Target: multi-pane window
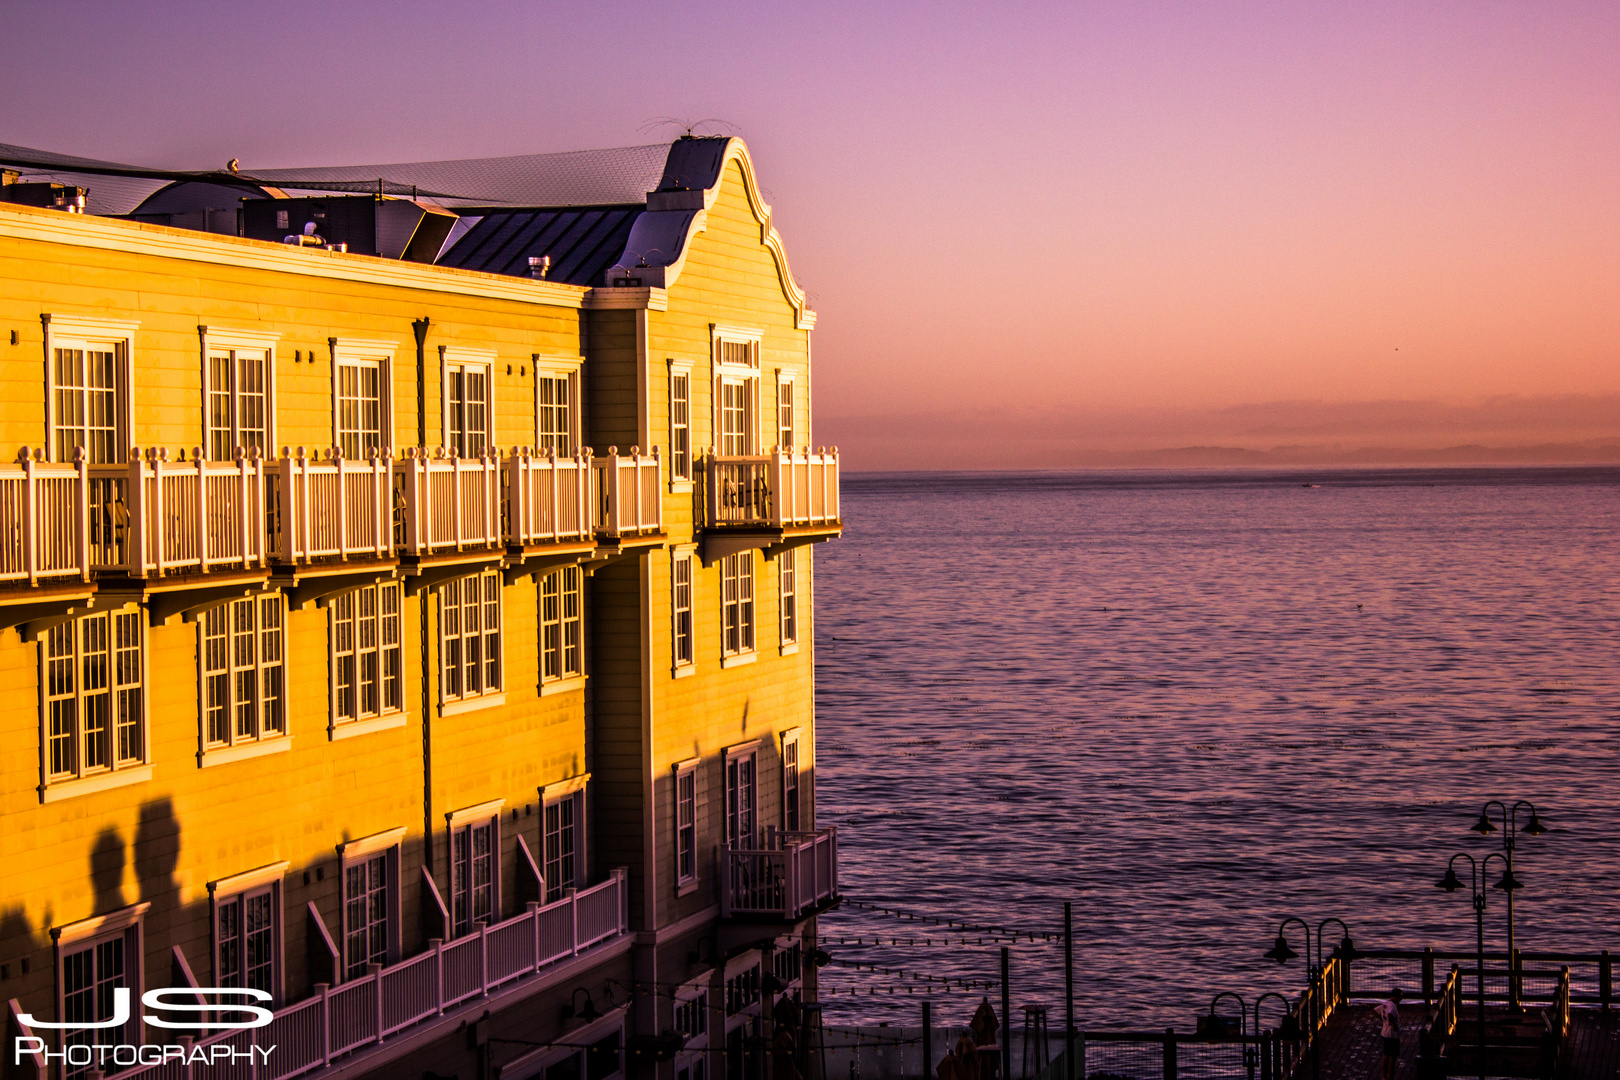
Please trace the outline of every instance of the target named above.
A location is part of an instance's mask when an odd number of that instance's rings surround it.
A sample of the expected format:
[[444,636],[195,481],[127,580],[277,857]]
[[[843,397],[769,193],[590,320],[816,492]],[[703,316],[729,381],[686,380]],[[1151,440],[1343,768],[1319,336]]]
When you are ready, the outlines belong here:
[[501,577],[498,571],[488,571],[449,582],[439,587],[443,697],[448,701],[467,699],[501,691],[502,686],[501,621]]
[[74,343],[53,348],[54,426],[54,459],[68,463],[74,460],[76,450],[83,448],[90,463],[117,464],[126,460],[127,439],[123,430],[120,396],[125,392],[121,346],[109,343]]
[[46,737],[49,780],[68,779],[144,763],[146,756],[144,721],[142,613],[137,609],[86,616],[54,625],[43,635],[42,650]]
[[337,414],[338,444],[344,459],[367,459],[372,452],[383,448],[384,366],[380,360],[348,360],[337,363]]
[[578,805],[581,795],[577,792],[544,804],[543,812],[544,877],[547,903],[562,897],[564,890],[577,887],[576,869]]
[[783,452],[790,452],[795,444],[794,405],[794,383],[790,379],[778,382],[778,445]]
[[696,878],[696,770],[695,762],[676,767],[675,776],[675,805],[677,884],[684,884]]
[[489,924],[495,922],[495,821],[491,819],[456,829],[452,834],[452,918],[453,932],[457,937],[471,932],[479,921]]
[[801,827],[800,798],[799,739],[796,734],[783,739],[782,748],[782,768],[783,814],[784,828],[788,831],[799,831]]
[[560,458],[573,453],[571,405],[572,399],[570,377],[541,375],[537,379],[537,444],[540,455],[553,450]]
[[673,657],[675,667],[689,666],[694,663],[693,615],[693,587],[694,557],[690,554],[679,554],[674,557],[672,565]]
[[401,638],[401,588],[396,582],[364,587],[338,596],[330,603],[335,722],[353,721],[403,710]]
[[233,895],[218,902],[216,933],[218,986],[245,987],[275,994],[276,940],[276,886],[268,885]]
[[670,377],[671,479],[686,480],[691,479],[690,414],[690,377],[688,373],[672,373]]
[[208,456],[217,461],[233,460],[236,447],[268,453],[268,397],[269,371],[268,352],[263,349],[210,349],[208,359]]
[[582,639],[583,573],[578,566],[569,566],[542,577],[540,585],[541,641],[541,674],[543,682],[579,676],[583,673]]
[[798,589],[796,558],[796,550],[790,548],[778,556],[781,627],[781,641],[783,645],[797,643],[799,635],[797,595]]
[[[137,1013],[140,988],[137,984],[139,968],[139,929],[134,925],[94,940],[63,948],[60,973],[63,1010],[61,1022],[72,1024],[88,1024],[108,1021],[114,1017],[114,989],[129,988],[132,1001],[131,1015],[121,1029],[66,1029],[63,1042],[67,1046],[103,1044],[139,1043],[139,1017]],[[64,1064],[63,1077],[78,1077],[88,1072],[89,1064],[77,1066]],[[93,1061],[93,1056],[74,1055],[67,1060]]]
[[752,404],[754,379],[745,381],[722,379],[720,385],[719,425],[720,429],[720,454],[727,456],[743,456],[752,453]]
[[344,954],[346,978],[363,977],[369,964],[387,964],[389,952],[389,853],[384,851],[350,863],[345,868],[344,890],[345,912],[344,930],[345,934]]
[[202,660],[204,735],[207,746],[224,746],[285,734],[284,691],[284,608],[279,595],[237,600],[207,610],[199,621]]
[[474,457],[484,453],[489,443],[490,396],[490,370],[487,364],[451,364],[446,367],[446,432],[448,446],[460,457]]
[[725,820],[727,846],[732,849],[751,848],[755,845],[757,793],[755,752],[728,754],[725,761],[726,791]]
[[755,648],[754,621],[754,553],[750,551],[722,557],[722,653],[726,656],[752,652]]
[[692,997],[676,1001],[674,1013],[674,1030],[690,1038],[705,1034],[707,1030],[708,995],[706,991],[701,991]]

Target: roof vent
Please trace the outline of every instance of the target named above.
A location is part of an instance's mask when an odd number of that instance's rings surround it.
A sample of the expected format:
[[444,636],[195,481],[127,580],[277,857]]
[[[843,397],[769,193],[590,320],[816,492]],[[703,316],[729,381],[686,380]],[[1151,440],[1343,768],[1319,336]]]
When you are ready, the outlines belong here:
[[551,257],[547,256],[532,256],[527,259],[530,270],[530,277],[538,279],[546,279],[551,266]]

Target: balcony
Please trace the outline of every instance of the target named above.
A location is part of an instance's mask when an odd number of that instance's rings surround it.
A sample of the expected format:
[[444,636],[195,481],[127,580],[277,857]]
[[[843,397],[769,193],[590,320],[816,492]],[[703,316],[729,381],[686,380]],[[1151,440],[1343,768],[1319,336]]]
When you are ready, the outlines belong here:
[[721,849],[719,853],[722,869],[722,916],[726,918],[795,922],[827,908],[838,897],[837,878],[836,826],[796,833],[770,829],[763,850]]
[[592,459],[599,495],[600,518],[599,525],[602,536],[611,542],[622,544],[628,540],[661,538],[663,533],[663,504],[660,480],[661,461],[658,448],[654,447],[651,456],[643,455],[633,446],[628,456],[620,456],[616,447],[610,446],[606,457]]
[[703,558],[706,565],[722,556],[755,547],[780,548],[834,538],[842,532],[839,499],[838,454],[836,448],[817,452],[773,449],[770,454],[749,456],[721,456],[711,449],[707,461],[707,516]]
[[[618,868],[609,880],[544,906],[531,905],[524,913],[450,942],[433,941],[425,952],[387,967],[374,967],[366,975],[334,986],[318,984],[312,997],[275,1011],[274,1019],[264,1027],[220,1034],[198,1041],[197,1046],[229,1045],[245,1063],[252,1046],[277,1048],[253,1073],[261,1080],[285,1080],[328,1066],[346,1054],[357,1053],[440,1018],[460,1004],[486,998],[495,991],[533,979],[536,991],[547,984],[548,970],[583,951],[628,933],[626,871]],[[119,1080],[154,1079],[174,1074],[168,1066],[155,1065],[113,1073]],[[380,1052],[378,1066],[387,1060]]]

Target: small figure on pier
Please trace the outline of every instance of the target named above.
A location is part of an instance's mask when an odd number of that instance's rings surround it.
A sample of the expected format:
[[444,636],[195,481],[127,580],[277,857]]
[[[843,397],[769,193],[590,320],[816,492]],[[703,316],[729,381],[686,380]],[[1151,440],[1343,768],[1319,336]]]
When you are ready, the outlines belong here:
[[979,1046],[996,1045],[999,1026],[996,1014],[986,996],[975,1012],[970,1022],[970,1028],[975,1043]]
[[1383,1080],[1394,1080],[1401,1048],[1401,1035],[1399,1009],[1403,991],[1398,987],[1394,987],[1391,991],[1387,999],[1374,1008],[1374,1015],[1380,1019],[1383,1048],[1382,1073]]

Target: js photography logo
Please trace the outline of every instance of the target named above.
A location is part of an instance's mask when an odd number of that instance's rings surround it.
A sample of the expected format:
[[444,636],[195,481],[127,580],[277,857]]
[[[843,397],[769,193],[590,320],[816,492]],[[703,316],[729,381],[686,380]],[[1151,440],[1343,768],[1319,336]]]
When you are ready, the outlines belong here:
[[[113,988],[113,1015],[104,1021],[51,1023],[36,1019],[32,1014],[20,1013],[17,1018],[30,1030],[52,1030],[65,1032],[66,1044],[54,1049],[46,1038],[34,1035],[14,1037],[13,1064],[22,1065],[25,1055],[42,1055],[47,1063],[58,1060],[72,1067],[153,1064],[176,1061],[191,1065],[229,1064],[236,1061],[266,1063],[276,1046],[239,1048],[221,1044],[186,1047],[172,1044],[96,1042],[95,1032],[122,1032],[132,1015],[130,988]],[[149,1011],[204,1015],[190,1022],[174,1020],[143,1012],[142,1021],[153,1028],[188,1031],[230,1031],[262,1027],[272,1022],[273,1014],[267,1007],[229,1000],[234,997],[261,1002],[270,1002],[272,995],[260,990],[236,987],[170,988],[151,989],[142,995],[141,1002]],[[199,996],[223,996],[228,1000],[198,1003]],[[181,995],[190,1000],[176,1001],[168,998]],[[230,1019],[230,1015],[245,1015],[246,1019]]]

